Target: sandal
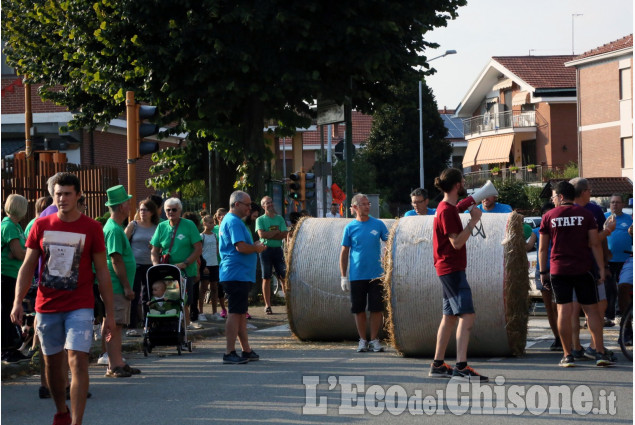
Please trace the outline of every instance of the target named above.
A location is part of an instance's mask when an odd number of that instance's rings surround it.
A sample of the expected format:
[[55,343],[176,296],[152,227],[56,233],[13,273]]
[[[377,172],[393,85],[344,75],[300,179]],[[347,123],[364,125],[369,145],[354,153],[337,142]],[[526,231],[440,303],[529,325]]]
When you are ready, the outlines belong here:
[[126,336],[131,337],[136,337],[140,336],[136,329],[128,329],[130,330],[126,331]]
[[271,307],[266,307],[265,309],[265,313],[268,315],[272,315],[273,314],[272,311]]
[[105,377],[116,378],[120,378],[131,377],[132,375],[133,374],[124,370],[124,367],[117,367],[113,369],[108,369],[105,375]]

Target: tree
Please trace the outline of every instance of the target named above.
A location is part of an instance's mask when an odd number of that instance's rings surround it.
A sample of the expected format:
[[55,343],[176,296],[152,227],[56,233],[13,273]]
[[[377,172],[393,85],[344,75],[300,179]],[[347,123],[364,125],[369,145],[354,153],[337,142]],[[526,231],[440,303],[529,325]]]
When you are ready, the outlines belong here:
[[[280,0],[247,1],[127,0],[50,0],[5,0],[2,27],[8,63],[31,82],[44,84],[40,95],[77,112],[71,126],[78,127],[103,125],[123,113],[125,90],[135,90],[137,99],[157,105],[164,124],[173,123],[172,134],[185,131],[194,136],[193,143],[211,143],[226,159],[245,165],[258,194],[262,193],[266,152],[263,137],[263,126],[266,119],[272,119],[284,129],[308,124],[308,102],[321,98],[342,102],[345,96],[351,96],[354,108],[370,114],[375,104],[393,99],[388,87],[411,73],[414,67],[425,67],[417,73],[422,76],[427,66],[424,49],[437,46],[423,38],[424,34],[456,17],[458,7],[466,4],[465,0],[394,1],[378,0],[339,2]],[[168,182],[176,173],[166,169]]]
[[[419,172],[420,166],[419,145],[418,83],[414,75],[398,85],[392,85],[391,89],[398,100],[394,103],[383,103],[373,115],[373,122],[366,149],[368,159],[378,171],[377,185],[387,202],[402,202],[407,199],[411,190],[419,186]],[[452,149],[449,143],[444,139],[447,133],[430,89],[423,83],[423,127],[425,184],[427,189],[434,193],[433,181],[447,165]]]

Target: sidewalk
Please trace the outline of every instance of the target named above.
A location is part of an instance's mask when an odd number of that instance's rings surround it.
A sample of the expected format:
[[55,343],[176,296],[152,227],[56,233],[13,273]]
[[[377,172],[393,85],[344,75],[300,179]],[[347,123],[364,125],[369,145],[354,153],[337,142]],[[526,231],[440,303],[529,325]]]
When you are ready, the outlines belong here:
[[[273,315],[265,315],[263,306],[250,306],[249,311],[252,317],[248,322],[248,326],[252,325],[260,329],[281,325],[287,322],[286,305],[272,306]],[[34,360],[17,363],[1,362],[1,377],[2,381],[14,379],[20,376],[34,374],[39,374],[39,365]],[[225,325],[225,321],[217,321],[207,319],[209,321],[199,322],[203,328],[196,330],[188,331],[188,338],[193,341],[220,336],[224,334]],[[143,352],[143,341],[142,330],[139,331],[140,336],[134,337],[129,337],[125,336],[125,330],[122,339],[122,352]],[[93,341],[89,356],[91,363],[95,363],[102,352],[101,347],[101,341]],[[209,305],[204,308],[207,317],[209,310]]]

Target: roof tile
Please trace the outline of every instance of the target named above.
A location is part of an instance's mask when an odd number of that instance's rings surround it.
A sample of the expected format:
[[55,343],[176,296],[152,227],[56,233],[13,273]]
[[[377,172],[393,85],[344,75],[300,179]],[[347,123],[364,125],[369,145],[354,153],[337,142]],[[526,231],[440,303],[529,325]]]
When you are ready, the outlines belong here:
[[633,47],[633,34],[629,35],[614,41],[605,44],[601,46],[588,51],[574,58],[577,60],[590,57],[597,55],[608,53],[630,47]]
[[569,67],[565,67],[564,63],[571,60],[575,57],[571,55],[563,55],[559,56],[496,56],[491,58],[496,61],[536,89],[555,88],[576,88],[576,73],[575,69]]

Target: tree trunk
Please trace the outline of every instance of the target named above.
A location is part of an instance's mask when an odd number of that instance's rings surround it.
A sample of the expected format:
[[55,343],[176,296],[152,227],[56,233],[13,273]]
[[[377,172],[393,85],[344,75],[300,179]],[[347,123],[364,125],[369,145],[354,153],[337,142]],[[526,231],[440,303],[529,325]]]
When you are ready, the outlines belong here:
[[265,192],[265,181],[269,179],[265,174],[265,170],[264,163],[266,155],[263,130],[264,126],[264,108],[262,103],[254,94],[246,100],[242,122],[242,137],[245,148],[244,160],[248,167],[248,183],[250,187],[249,191],[253,202],[258,202]]

